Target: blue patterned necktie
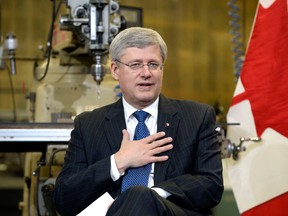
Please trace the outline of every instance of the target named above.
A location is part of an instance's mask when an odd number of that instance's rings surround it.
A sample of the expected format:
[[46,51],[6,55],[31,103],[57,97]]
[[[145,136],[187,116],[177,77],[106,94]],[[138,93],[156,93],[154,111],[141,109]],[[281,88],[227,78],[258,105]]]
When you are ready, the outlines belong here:
[[[127,174],[123,178],[121,191],[123,192],[130,187],[139,185],[146,186],[148,185],[148,180],[151,169],[151,163],[141,167],[133,168],[129,169]],[[145,119],[147,118],[148,114],[147,112],[140,110],[138,111],[137,111],[133,114],[136,118],[138,121],[138,123],[135,129],[134,140],[139,140],[144,138],[150,135],[149,131],[145,123]]]

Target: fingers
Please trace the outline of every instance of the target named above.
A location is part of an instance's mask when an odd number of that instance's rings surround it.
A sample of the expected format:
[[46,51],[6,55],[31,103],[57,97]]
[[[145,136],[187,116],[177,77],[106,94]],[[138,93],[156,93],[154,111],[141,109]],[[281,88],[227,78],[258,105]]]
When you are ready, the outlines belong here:
[[117,167],[119,171],[124,172],[127,168],[132,167],[137,167],[142,166],[149,163],[160,162],[168,160],[168,156],[164,154],[173,148],[172,141],[174,140],[170,137],[165,137],[165,132],[159,132],[151,135],[143,139],[131,141],[128,131],[124,128],[122,131],[123,136],[121,146],[119,150],[115,155],[115,160]]
[[150,152],[151,155],[153,155],[153,162],[159,162],[163,161],[168,160],[168,156],[162,155],[161,156],[158,154],[164,153],[172,149],[173,147],[172,143],[171,145],[172,139],[171,137],[168,137],[166,138],[155,141],[150,144],[149,145],[151,149]]
[[152,155],[158,155],[164,152],[171,150],[173,147],[173,145],[172,144],[168,144],[163,146],[158,146],[152,149],[151,152]]
[[[159,132],[154,134],[147,136],[149,137],[144,138],[143,141],[147,143],[152,143],[156,146],[160,146],[170,142],[172,142],[172,138],[170,137],[165,138],[161,139],[159,139],[165,136],[165,132]],[[130,137],[128,131],[125,129],[123,129],[122,132],[123,136],[123,140],[128,141],[130,140]]]
[[159,139],[165,136],[165,132],[160,132],[153,134],[143,139],[144,140],[146,141],[144,142],[150,143],[154,142],[154,141]]
[[150,145],[154,148],[165,145],[166,144],[170,143],[174,140],[170,137],[167,137],[165,138],[153,141]]
[[122,132],[123,136],[123,140],[128,141],[130,140],[130,137],[128,131],[125,129],[123,129]]
[[163,152],[167,151],[173,148],[173,145],[170,143],[173,141],[172,137],[163,137],[165,136],[165,132],[158,132],[158,133],[151,135],[141,140],[138,140],[142,143],[145,144],[147,150],[148,148],[150,152],[151,150],[150,154],[154,155],[159,154]]
[[167,159],[168,161],[169,157],[165,155],[161,156],[156,156],[152,158],[153,163],[166,161]]
[[[147,148],[149,148],[150,162],[160,162],[168,160],[168,156],[166,155],[161,155],[159,154],[164,153],[172,149],[173,147],[174,146],[170,143],[174,140],[170,137],[166,137],[164,138],[155,140],[151,143],[147,145]],[[153,140],[154,139],[160,137],[158,136],[162,137],[163,133],[165,136],[165,133],[160,132],[158,135],[154,136]]]

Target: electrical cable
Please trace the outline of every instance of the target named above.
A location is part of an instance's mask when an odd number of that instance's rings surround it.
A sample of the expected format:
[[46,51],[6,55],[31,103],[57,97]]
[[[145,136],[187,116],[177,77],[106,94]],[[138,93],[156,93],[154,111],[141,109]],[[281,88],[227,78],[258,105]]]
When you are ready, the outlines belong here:
[[42,215],[40,213],[39,198],[39,192],[40,176],[40,169],[39,172],[36,177],[36,189],[34,193],[36,198],[36,206],[37,214],[38,216]]
[[41,216],[40,212],[39,197],[39,188],[40,180],[41,170],[41,166],[45,165],[46,164],[45,159],[45,155],[46,157],[45,151],[43,151],[41,157],[38,162],[37,164],[37,168],[36,171],[34,171],[33,175],[35,176],[36,174],[36,191],[34,193],[36,200],[36,207],[37,215],[40,216]]
[[66,148],[60,148],[62,149],[58,149],[53,152],[50,158],[49,165],[48,163],[49,167],[49,177],[52,177],[52,167],[55,155],[60,152],[62,151],[66,151],[68,149]]
[[52,51],[53,33],[54,27],[54,23],[59,12],[62,1],[60,0],[56,9],[56,5],[55,1],[57,0],[53,0],[52,11],[52,19],[50,28],[47,43],[47,48],[44,57],[47,58],[47,63],[46,65],[44,74],[39,78],[37,77],[35,67],[34,68],[33,73],[34,77],[37,81],[41,81],[45,78],[48,73],[48,71],[50,63],[51,55]]

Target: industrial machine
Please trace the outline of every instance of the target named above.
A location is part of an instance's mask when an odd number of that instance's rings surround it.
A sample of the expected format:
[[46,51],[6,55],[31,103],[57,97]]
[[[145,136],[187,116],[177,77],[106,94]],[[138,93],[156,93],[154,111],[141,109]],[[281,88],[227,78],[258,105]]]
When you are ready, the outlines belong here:
[[[121,96],[118,84],[107,71],[109,45],[118,32],[125,28],[125,21],[124,17],[120,15],[118,1],[112,0],[65,0],[69,13],[61,16],[57,21],[56,16],[61,3],[61,0],[57,8],[54,4],[56,15],[52,18],[53,28],[50,33],[45,61],[35,63],[34,74],[35,81],[28,97],[31,114],[31,121],[35,126],[27,125],[22,127],[22,133],[24,128],[29,129],[30,132],[40,130],[37,135],[38,145],[43,142],[45,147],[42,151],[32,152],[27,152],[25,158],[25,165],[24,176],[26,184],[24,187],[24,197],[21,206],[23,215],[57,215],[51,201],[51,196],[53,189],[55,180],[62,166],[65,152],[69,138],[70,132],[73,127],[72,123],[75,116],[84,111],[89,111],[115,101]],[[58,137],[53,134],[60,134],[67,136],[65,140],[56,140]],[[31,142],[36,138],[31,134],[30,134]],[[39,140],[39,133],[43,135],[41,140]],[[49,137],[45,142],[45,137]],[[13,128],[17,130],[20,128]]]
[[83,45],[83,49],[84,53],[88,53],[94,59],[94,63],[91,67],[91,73],[99,86],[101,82],[105,73],[105,66],[102,64],[103,60],[108,53],[109,45],[113,38],[119,31],[125,27],[125,23],[123,17],[119,16],[116,11],[119,11],[119,5],[117,1],[111,0],[67,0],[67,5],[70,10],[70,14],[62,15],[60,21],[62,30],[66,30],[73,31],[78,37],[79,43]]
[[[242,144],[245,142],[257,142],[261,141],[261,138],[259,137],[240,137],[239,139],[239,143],[238,145],[232,142],[227,138],[225,133],[226,133],[224,128],[223,125],[219,125],[216,129],[216,130],[218,133],[218,139],[221,150],[221,157],[222,159],[231,158],[231,156],[234,160],[238,160],[239,158],[239,153],[246,151],[246,147]],[[228,125],[238,125],[237,123],[235,124],[231,123]]]
[[[119,6],[118,2],[113,0],[107,1],[100,0],[96,1],[88,0],[67,0],[66,5],[70,12],[69,14],[62,15],[56,24],[53,25],[53,39],[50,37],[47,60],[35,66],[34,75],[36,81],[32,91],[34,91],[33,97],[29,97],[30,101],[30,108],[33,122],[55,122],[72,121],[74,116],[84,111],[93,109],[107,104],[116,100],[119,95],[117,84],[107,72],[107,59],[110,42],[121,29],[125,28],[125,20],[119,13]],[[53,51],[51,51],[53,45]]]

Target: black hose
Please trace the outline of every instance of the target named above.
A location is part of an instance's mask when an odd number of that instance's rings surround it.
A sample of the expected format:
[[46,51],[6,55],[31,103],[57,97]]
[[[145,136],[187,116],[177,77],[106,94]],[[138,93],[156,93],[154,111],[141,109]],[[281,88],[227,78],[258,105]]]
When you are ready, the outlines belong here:
[[47,58],[47,63],[46,65],[44,74],[39,78],[37,77],[35,67],[34,68],[34,77],[37,81],[41,81],[45,78],[48,73],[48,69],[49,69],[51,55],[52,49],[53,36],[54,24],[57,16],[59,12],[62,1],[60,0],[56,9],[56,5],[55,0],[53,0],[52,13],[52,19],[50,28],[48,36],[47,45],[46,51],[44,57]]

